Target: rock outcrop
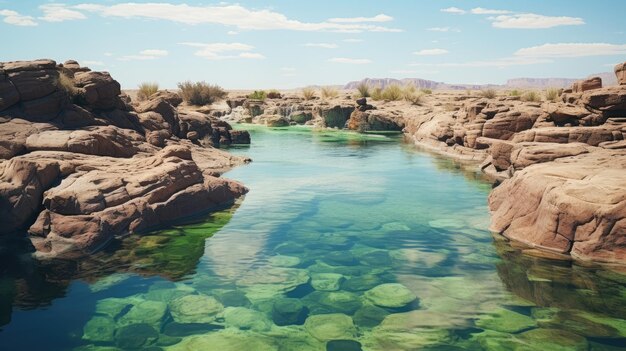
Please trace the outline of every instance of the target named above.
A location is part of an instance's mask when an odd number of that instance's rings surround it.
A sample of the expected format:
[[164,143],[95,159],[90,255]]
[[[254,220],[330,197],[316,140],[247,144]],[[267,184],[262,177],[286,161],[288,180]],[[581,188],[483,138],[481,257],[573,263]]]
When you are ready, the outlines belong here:
[[94,72],[72,60],[58,66],[53,60],[39,60],[0,63],[0,223],[0,235],[22,235],[27,230],[40,258],[82,257],[107,244],[112,238],[130,233],[139,233],[191,215],[231,203],[247,191],[243,184],[220,178],[219,174],[247,160],[214,148],[233,143],[250,143],[249,133],[234,130],[226,123],[204,113],[175,108],[183,102],[175,92],[159,92],[150,99],[135,105],[120,91],[120,84],[105,72]]

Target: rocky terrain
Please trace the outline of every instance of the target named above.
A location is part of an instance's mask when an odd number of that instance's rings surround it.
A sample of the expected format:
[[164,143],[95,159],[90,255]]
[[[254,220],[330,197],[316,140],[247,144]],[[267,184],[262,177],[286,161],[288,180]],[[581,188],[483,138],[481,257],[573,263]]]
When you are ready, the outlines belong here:
[[224,118],[276,127],[298,124],[326,127],[347,128],[359,131],[381,130],[402,132],[420,146],[457,159],[480,163],[480,169],[500,183],[489,196],[489,203],[492,213],[492,230],[513,241],[527,253],[550,257],[612,263],[626,263],[626,132],[626,63],[615,66],[615,75],[620,85],[604,87],[599,76],[576,82],[553,101],[529,101],[518,96],[499,95],[493,98],[485,98],[480,95],[446,91],[424,96],[419,106],[405,101],[374,101],[356,98],[356,91],[345,91],[336,98],[306,100],[292,93],[279,99],[251,100],[242,96],[228,100],[232,112]]
[[242,184],[218,177],[222,172],[249,160],[231,155],[217,147],[234,143],[249,143],[249,135],[244,131],[234,131],[227,123],[183,105],[182,100],[176,93],[159,92],[146,101],[134,102],[120,90],[120,84],[105,72],[94,72],[72,60],[59,65],[51,60],[0,62],[0,224],[0,238],[20,237],[26,229],[39,258],[63,258],[84,256],[102,247],[116,236],[145,231],[181,218],[229,204],[248,191]]

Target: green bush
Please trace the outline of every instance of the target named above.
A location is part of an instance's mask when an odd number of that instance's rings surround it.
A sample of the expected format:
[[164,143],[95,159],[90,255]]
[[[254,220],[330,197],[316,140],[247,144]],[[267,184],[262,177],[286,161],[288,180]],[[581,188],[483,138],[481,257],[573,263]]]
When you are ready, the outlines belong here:
[[371,98],[376,101],[384,99],[383,98],[383,89],[379,87],[375,87],[372,91],[371,94]]
[[423,98],[424,94],[423,93],[413,92],[414,93],[406,94],[404,95],[404,99],[414,105],[421,105],[422,101],[423,103]]
[[321,94],[323,99],[335,98],[339,95],[339,91],[335,88],[331,87],[322,87],[321,90]]
[[187,81],[178,84],[178,88],[180,89],[183,100],[192,105],[201,106],[211,104],[226,97],[227,96],[227,92],[217,85],[212,85],[205,82],[194,82]]
[[497,92],[493,89],[484,89],[486,90],[481,90],[481,96],[485,98],[491,99],[496,97],[497,96]]
[[546,99],[546,100],[555,102],[558,98],[560,94],[559,89],[553,88],[548,88],[545,93]]
[[248,98],[258,100],[265,100],[267,97],[267,93],[263,90],[257,91],[255,90],[254,92],[248,95]]
[[137,95],[138,100],[142,101],[147,99],[158,91],[159,87],[159,84],[155,82],[143,82],[138,86],[138,90]]
[[367,84],[363,83],[361,83],[357,86],[357,90],[360,97],[366,97],[364,98],[370,97],[370,88]]
[[315,98],[315,89],[311,87],[307,87],[302,89],[302,94],[305,100],[311,100]]
[[540,94],[535,91],[531,91],[533,90],[525,92],[522,96],[522,100],[524,101],[531,102],[537,102],[541,101],[541,99]]
[[428,95],[432,94],[432,90],[430,89],[423,88],[419,90],[424,94],[427,94]]
[[382,98],[385,100],[393,101],[397,101],[403,98],[404,92],[402,88],[399,85],[394,84],[387,86],[382,92]]
[[509,92],[509,96],[521,96],[521,92],[519,90],[515,89]]

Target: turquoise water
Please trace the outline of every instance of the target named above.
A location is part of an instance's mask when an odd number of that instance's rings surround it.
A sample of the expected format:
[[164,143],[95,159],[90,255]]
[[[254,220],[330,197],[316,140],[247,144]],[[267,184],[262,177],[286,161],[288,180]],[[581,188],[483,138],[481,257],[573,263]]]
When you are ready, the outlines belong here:
[[142,237],[129,237],[87,261],[37,263],[15,250],[0,253],[0,350],[332,350],[619,350],[626,344],[626,278],[613,272],[523,256],[487,232],[489,220],[486,199],[492,184],[456,163],[421,152],[394,135],[367,135],[293,128],[276,130],[253,127],[251,146],[230,150],[255,160],[226,174],[251,188],[247,196],[233,207]]

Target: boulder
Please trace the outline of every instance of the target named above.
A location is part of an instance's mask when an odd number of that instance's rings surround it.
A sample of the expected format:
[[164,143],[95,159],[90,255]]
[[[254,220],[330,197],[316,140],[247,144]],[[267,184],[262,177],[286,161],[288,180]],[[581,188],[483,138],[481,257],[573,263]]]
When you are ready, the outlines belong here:
[[0,159],[8,159],[26,152],[26,140],[28,136],[42,132],[51,130],[55,130],[58,128],[48,123],[34,123],[21,119],[17,119],[0,120]]
[[244,130],[232,130],[230,131],[230,135],[231,143],[234,144],[250,144],[251,141],[249,132]]
[[359,109],[352,112],[348,121],[347,122],[347,127],[352,130],[362,131],[401,131],[404,127],[404,123],[402,119],[388,112],[373,110],[367,110],[364,112]]
[[563,144],[577,142],[584,143],[592,146],[596,146],[603,142],[618,140],[622,140],[622,134],[612,129],[602,126],[596,127],[564,127],[536,128],[518,133],[513,136],[512,141],[516,143],[525,142],[559,143]]
[[20,98],[19,92],[15,86],[8,78],[6,74],[2,69],[2,66],[0,66],[0,112],[10,107],[19,102]]
[[51,151],[63,151],[93,155],[117,157],[131,157],[137,153],[137,149],[133,144],[133,140],[144,139],[134,131],[121,129],[113,126],[107,126],[105,127],[87,127],[82,130],[71,131],[67,130],[60,130],[44,131],[40,133],[30,135],[26,140],[25,146],[28,151],[46,150]]
[[[142,123],[145,129],[151,130],[166,129],[171,133],[175,135],[179,134],[180,126],[179,128],[178,114],[175,108],[163,98],[157,97],[151,97],[150,99],[141,103],[136,107],[136,111],[139,115],[151,112],[156,113],[161,116],[161,120],[155,116],[150,118],[151,123],[148,123],[148,127]],[[163,123],[159,129],[158,123]]]
[[172,317],[177,323],[210,323],[216,320],[218,314],[222,313],[224,309],[223,305],[213,297],[204,295],[187,295],[173,300],[170,302],[169,306]]
[[312,336],[321,341],[326,341],[340,339],[353,339],[356,335],[356,330],[351,317],[340,313],[336,313],[332,314],[326,314],[314,315],[307,318],[305,324],[304,323],[305,328]]
[[583,93],[580,101],[588,108],[598,111],[607,117],[617,116],[619,117],[626,116],[626,88],[621,85],[619,86],[615,86],[592,90]]
[[622,62],[624,63],[617,64],[614,69],[618,82],[618,84],[622,85],[626,85],[626,62]]
[[398,283],[388,283],[379,285],[365,292],[364,297],[375,305],[382,307],[395,308],[403,307],[416,300],[416,295],[403,285]]
[[165,101],[174,107],[178,107],[183,101],[182,97],[177,93],[166,90],[160,90],[154,94],[149,98],[152,100],[157,99],[161,99]]
[[119,97],[121,93],[120,84],[116,81],[106,72],[77,72],[74,77],[74,82],[81,105],[93,110],[112,110],[120,106],[121,101]]
[[602,88],[602,79],[599,77],[594,77],[578,81],[573,84],[572,87],[572,91],[575,93],[581,93],[589,90],[598,89]]
[[577,259],[604,262],[624,262],[626,258],[626,242],[623,235],[626,230],[626,192],[623,184],[626,184],[626,152],[622,150],[609,150],[599,149],[594,152],[581,154],[577,156],[556,159],[555,161],[533,165],[515,173],[511,179],[505,181],[492,191],[489,197],[489,205],[492,212],[492,220],[491,229],[510,239],[521,242],[529,246],[562,254],[568,254]]
[[317,107],[317,112],[323,120],[324,126],[331,128],[344,128],[351,114],[355,109],[355,107],[351,105],[336,105],[331,107],[321,106]]
[[[223,179],[204,175],[192,159],[189,148],[175,145],[165,148],[153,156],[128,159],[110,159],[103,157],[91,156],[85,160],[73,160],[81,164],[89,164],[83,170],[70,175],[58,185],[46,191],[43,201],[44,209],[29,230],[33,244],[39,250],[38,255],[42,257],[81,256],[100,247],[117,235],[146,230],[165,223],[231,202],[247,190],[240,184]],[[47,154],[38,154],[43,157]]]
[[499,113],[495,114],[493,118],[487,120],[484,124],[482,130],[482,136],[495,139],[509,140],[518,132],[532,128],[535,122],[541,113],[540,109],[530,109],[526,110],[519,110]]

